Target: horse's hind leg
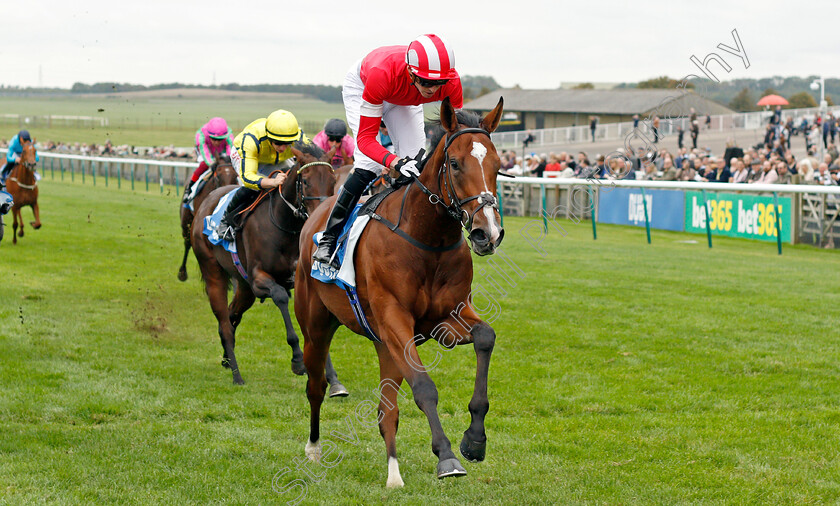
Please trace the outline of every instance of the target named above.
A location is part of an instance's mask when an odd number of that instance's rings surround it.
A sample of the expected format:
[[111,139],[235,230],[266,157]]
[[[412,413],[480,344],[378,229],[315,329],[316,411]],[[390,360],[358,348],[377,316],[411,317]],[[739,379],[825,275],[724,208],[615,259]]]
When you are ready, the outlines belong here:
[[305,446],[305,453],[307,457],[316,462],[320,460],[321,455],[320,432],[320,411],[325,395],[327,384],[325,369],[331,338],[336,329],[330,314],[317,295],[307,296],[310,288],[305,280],[302,284],[299,280],[296,286],[296,299],[295,310],[304,338],[304,362],[308,376],[306,391],[310,407],[310,432],[308,440]]
[[202,272],[205,283],[205,287],[212,310],[218,322],[218,331],[224,352],[222,365],[231,369],[234,384],[244,384],[244,380],[242,379],[234,353],[235,342],[234,327],[231,323],[227,300],[227,278],[218,270],[202,266]]
[[460,445],[460,453],[471,462],[484,461],[486,448],[485,417],[489,409],[487,390],[489,364],[495,341],[495,332],[486,322],[480,321],[470,330],[477,359],[477,370],[473,397],[468,405],[471,416],[471,424],[465,432]]
[[253,304],[256,298],[248,285],[244,283],[238,283],[233,299],[229,307],[229,319],[234,330],[235,331],[241,321],[243,315]]
[[31,222],[30,225],[36,230],[40,228],[41,228],[41,222],[40,220],[39,205],[36,203],[31,206],[33,210],[35,221]]
[[401,389],[403,378],[396,365],[389,355],[387,348],[381,344],[375,344],[379,356],[380,374],[380,383],[377,391],[380,398],[378,413],[380,433],[386,445],[386,451],[388,459],[388,474],[386,486],[390,488],[403,486],[404,484],[400,474],[396,451],[396,436],[399,420],[399,409],[397,395],[398,393],[407,398],[406,392]]
[[343,384],[338,380],[337,373],[332,363],[330,354],[328,354],[325,366],[326,368],[326,378],[330,386],[329,391],[329,397],[345,397],[349,395],[349,392]]

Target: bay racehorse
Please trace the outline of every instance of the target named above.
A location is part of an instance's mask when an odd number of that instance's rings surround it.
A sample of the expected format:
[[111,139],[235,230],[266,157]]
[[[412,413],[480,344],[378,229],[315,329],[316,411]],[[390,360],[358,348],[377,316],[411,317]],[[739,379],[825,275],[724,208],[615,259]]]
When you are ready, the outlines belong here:
[[[230,254],[220,246],[211,244],[202,231],[204,218],[213,212],[218,202],[233,186],[226,186],[213,191],[197,209],[192,234],[192,246],[200,268],[212,310],[218,321],[218,330],[224,352],[222,365],[231,369],[234,383],[244,384],[234,352],[236,329],[244,314],[253,304],[256,298],[271,298],[283,314],[288,344],[292,350],[291,368],[296,375],[306,374],[303,362],[303,356],[288,307],[290,293],[294,286],[295,267],[299,256],[298,237],[305,220],[325,198],[334,194],[334,173],[330,163],[322,160],[324,152],[314,144],[297,141],[292,149],[296,156],[296,164],[290,170],[281,190],[269,192],[255,207],[242,228],[236,235],[236,244],[242,272],[238,270]],[[347,395],[347,391],[338,381],[336,374],[330,363],[329,372],[332,396]],[[227,293],[231,280],[235,281],[234,298],[228,307]]]
[[[490,136],[501,120],[503,101],[484,118],[454,110],[447,98],[441,105],[441,125],[446,136],[435,143],[419,178],[386,198],[375,211],[382,223],[369,222],[355,250],[355,268],[358,298],[373,332],[381,342],[374,342],[379,361],[380,377],[378,417],[371,423],[378,423],[386,448],[388,460],[387,487],[403,486],[396,454],[396,436],[399,412],[396,399],[404,378],[410,386],[417,405],[426,416],[431,429],[433,453],[438,457],[437,478],[466,474],[443,431],[437,412],[438,392],[417,352],[416,345],[433,338],[448,348],[473,342],[478,363],[473,396],[468,406],[472,419],[459,448],[463,456],[472,462],[484,460],[486,441],[484,419],[488,409],[487,387],[489,363],[495,340],[495,332],[471,307],[470,294],[473,273],[472,258],[461,228],[467,230],[472,249],[477,255],[492,255],[503,238],[495,192],[500,160]],[[296,274],[295,312],[304,336],[304,362],[309,375],[306,391],[310,406],[310,432],[304,453],[315,462],[321,458],[320,411],[327,383],[324,368],[333,333],[341,324],[358,334],[365,335],[342,289],[313,279],[310,275],[314,245],[311,237],[316,231],[323,230],[333,198],[315,211],[301,232],[301,255]],[[384,221],[399,225],[394,231]]]
[[[32,208],[35,220],[29,224],[36,230],[41,227],[38,202],[38,195],[39,191],[35,175],[36,157],[36,151],[33,141],[22,141],[22,151],[20,159],[10,172],[6,184],[8,193],[12,195],[15,203],[12,207],[13,221],[13,243],[17,244],[17,237],[24,237],[24,225],[21,210],[25,205]],[[18,233],[18,226],[21,226]]]
[[[236,184],[237,180],[237,175],[228,157],[225,156],[218,157],[210,175],[203,186],[198,193],[193,199],[193,208],[197,210],[206,197],[215,189],[224,186]],[[180,219],[182,235],[185,249],[182,261],[178,274],[178,279],[185,282],[187,278],[186,264],[189,252],[191,248],[191,228],[193,221],[194,213],[183,201],[180,206]],[[202,221],[198,226],[204,226]],[[202,184],[198,182],[195,184]]]

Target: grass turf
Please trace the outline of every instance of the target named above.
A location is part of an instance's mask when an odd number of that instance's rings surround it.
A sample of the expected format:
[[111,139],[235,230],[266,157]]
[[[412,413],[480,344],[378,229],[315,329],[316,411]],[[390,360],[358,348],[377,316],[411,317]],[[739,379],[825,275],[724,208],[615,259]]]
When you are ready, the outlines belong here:
[[[483,298],[498,335],[490,371],[487,460],[479,465],[465,462],[466,478],[435,480],[428,424],[412,401],[403,402],[397,443],[405,488],[387,490],[384,446],[376,428],[362,426],[352,416],[361,401],[375,399],[378,371],[374,350],[365,339],[341,330],[332,344],[333,361],[351,397],[326,401],[322,413],[322,434],[336,443],[342,459],[333,469],[313,467],[314,479],[297,467],[309,429],[303,378],[291,374],[280,314],[270,302],[253,306],[238,329],[237,357],[247,385],[235,388],[230,373],[219,365],[221,350],[214,322],[192,259],[186,284],[175,280],[182,250],[175,197],[44,180],[41,184],[42,228],[11,244],[11,224],[0,246],[0,343],[4,355],[0,365],[0,503],[271,503],[291,500],[300,489],[280,495],[271,481],[279,488],[297,478],[306,484],[307,503],[647,503],[826,503],[840,501],[838,347],[840,263],[837,252],[787,244],[781,257],[772,244],[716,237],[711,251],[702,236],[656,231],[649,247],[638,227],[599,226],[598,241],[592,241],[590,224],[560,221],[566,236],[552,228],[542,244],[544,257],[518,232],[538,230],[531,219],[506,219],[505,252],[517,268],[500,261],[496,270],[484,259],[476,259],[476,283],[493,296]],[[475,356],[470,346],[443,352],[432,374],[440,394],[439,412],[445,430],[455,446],[470,421],[467,409],[475,374]],[[420,349],[428,364],[441,349],[431,342]],[[350,444],[330,432],[347,433],[351,423],[359,439]]]

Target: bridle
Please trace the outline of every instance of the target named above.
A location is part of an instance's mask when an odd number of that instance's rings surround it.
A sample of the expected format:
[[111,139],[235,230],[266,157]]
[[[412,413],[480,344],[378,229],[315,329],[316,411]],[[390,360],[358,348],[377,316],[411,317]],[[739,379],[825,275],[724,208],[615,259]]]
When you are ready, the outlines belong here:
[[[290,203],[283,195],[281,190],[277,192],[282,200],[289,208],[297,219],[304,220],[308,219],[309,215],[306,209],[306,202],[316,200],[322,202],[329,196],[309,196],[304,193],[302,172],[307,168],[320,165],[328,167],[333,174],[336,172],[330,163],[322,161],[315,161],[301,166],[296,172],[297,176],[295,182],[295,203]],[[278,228],[286,232],[291,232],[281,227],[275,221],[272,214],[272,223]],[[273,192],[269,193],[271,199],[273,196]]]
[[[28,170],[33,171],[36,166],[36,161],[33,160],[31,161],[24,162],[21,157],[19,164]],[[34,151],[34,144],[30,141],[24,141],[22,148],[24,149],[28,146],[32,146]]]
[[[490,138],[490,133],[482,128],[466,128],[447,136],[444,145],[444,163],[438,175],[438,185],[443,192],[445,188],[445,196],[436,194],[415,178],[413,182],[427,195],[431,204],[436,205],[441,205],[452,218],[460,222],[463,227],[467,232],[471,232],[474,216],[486,206],[498,211],[499,207],[496,198],[491,192],[487,191],[463,199],[459,199],[455,190],[450,167],[451,163],[450,156],[448,151],[452,143],[458,136],[468,133],[476,133],[484,135]],[[473,212],[469,214],[462,206],[476,199],[479,204]],[[449,200],[448,206],[444,200]]]
[[221,167],[226,167],[231,169],[229,170],[233,170],[233,166],[231,162],[223,159],[214,165],[212,171],[211,176],[213,179],[217,188],[222,186],[222,181],[221,183],[219,172],[218,172]]

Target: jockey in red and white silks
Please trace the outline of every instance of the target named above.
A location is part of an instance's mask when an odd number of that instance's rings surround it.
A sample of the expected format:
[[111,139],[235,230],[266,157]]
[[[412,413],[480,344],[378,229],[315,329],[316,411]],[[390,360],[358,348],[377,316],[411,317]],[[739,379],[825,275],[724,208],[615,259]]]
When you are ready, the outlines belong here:
[[[419,37],[406,46],[388,46],[375,49],[351,68],[345,77],[342,92],[348,124],[356,136],[356,144],[354,169],[340,190],[313,259],[320,262],[336,264],[332,259],[336,238],[346,218],[355,206],[366,187],[387,168],[399,170],[402,175],[419,176],[416,157],[425,144],[424,119],[422,104],[441,101],[448,96],[454,108],[463,108],[463,94],[460,78],[454,67],[454,53],[446,41],[437,35],[427,34]],[[380,122],[385,122],[395,149],[395,154],[389,151],[378,142]]]

